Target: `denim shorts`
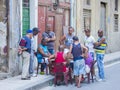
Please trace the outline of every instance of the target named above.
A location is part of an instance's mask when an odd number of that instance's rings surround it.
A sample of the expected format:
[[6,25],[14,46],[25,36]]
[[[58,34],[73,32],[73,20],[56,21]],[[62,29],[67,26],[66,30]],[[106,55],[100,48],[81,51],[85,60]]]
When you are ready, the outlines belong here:
[[74,61],[74,66],[73,71],[75,76],[78,76],[82,74],[85,74],[85,63],[84,59],[82,59]]

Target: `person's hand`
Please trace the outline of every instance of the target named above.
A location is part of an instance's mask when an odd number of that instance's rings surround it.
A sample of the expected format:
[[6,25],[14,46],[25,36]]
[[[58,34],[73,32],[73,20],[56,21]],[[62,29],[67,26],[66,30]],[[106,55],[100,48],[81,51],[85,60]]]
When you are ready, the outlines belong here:
[[18,49],[18,54],[22,54],[22,48],[20,46]]
[[68,64],[66,63],[68,62],[63,62],[64,65]]
[[50,40],[50,38],[46,38],[46,41],[49,42]]

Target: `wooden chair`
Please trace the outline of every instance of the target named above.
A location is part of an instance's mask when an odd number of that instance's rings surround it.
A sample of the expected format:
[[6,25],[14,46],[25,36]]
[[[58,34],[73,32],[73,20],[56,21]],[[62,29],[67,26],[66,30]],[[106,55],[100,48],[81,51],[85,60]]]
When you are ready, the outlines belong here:
[[87,79],[89,84],[90,82],[91,79],[93,83],[94,81],[94,77],[93,79],[94,71],[94,66],[96,62],[96,61],[97,60],[93,61],[91,66],[90,71],[91,72],[87,73]]
[[72,77],[72,69],[68,63],[67,67],[69,71],[68,70],[67,77],[68,77],[71,84],[73,83],[72,80],[73,82]]
[[55,69],[54,70],[55,74],[53,75],[55,75],[54,79],[54,83],[55,87],[58,81],[59,79],[60,82],[64,81],[67,86],[68,82],[68,79],[66,77],[67,73],[66,75],[63,71],[64,67],[63,68],[63,63],[55,63],[54,67]]

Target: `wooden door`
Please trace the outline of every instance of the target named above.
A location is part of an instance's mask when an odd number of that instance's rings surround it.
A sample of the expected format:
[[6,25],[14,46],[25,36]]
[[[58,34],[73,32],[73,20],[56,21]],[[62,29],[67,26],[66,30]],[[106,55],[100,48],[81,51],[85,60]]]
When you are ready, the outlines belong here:
[[48,19],[47,24],[50,24],[51,26],[51,30],[54,31],[55,31],[55,17],[53,16],[48,16]]
[[38,9],[38,26],[40,30],[41,33],[38,34],[38,45],[41,41],[42,34],[45,30],[46,22],[46,7],[42,6],[39,6]]
[[55,49],[58,50],[59,43],[60,37],[61,37],[63,32],[62,33],[63,23],[63,15],[56,15],[55,18],[55,28],[56,38]]

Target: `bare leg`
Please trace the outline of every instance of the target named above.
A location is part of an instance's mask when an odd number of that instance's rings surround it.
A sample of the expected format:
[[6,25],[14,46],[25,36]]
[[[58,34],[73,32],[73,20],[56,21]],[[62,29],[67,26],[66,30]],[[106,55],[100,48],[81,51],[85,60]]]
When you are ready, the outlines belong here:
[[82,75],[79,75],[78,80],[78,82],[77,87],[80,88],[80,84]]
[[78,82],[78,76],[75,76],[75,86],[77,86]]

